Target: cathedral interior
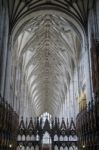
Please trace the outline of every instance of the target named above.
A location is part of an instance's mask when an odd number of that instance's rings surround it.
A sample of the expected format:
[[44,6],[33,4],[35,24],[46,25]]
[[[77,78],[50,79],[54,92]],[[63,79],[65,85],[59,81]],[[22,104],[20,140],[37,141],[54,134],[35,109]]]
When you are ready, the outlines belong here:
[[0,0],[0,150],[99,150],[99,0]]

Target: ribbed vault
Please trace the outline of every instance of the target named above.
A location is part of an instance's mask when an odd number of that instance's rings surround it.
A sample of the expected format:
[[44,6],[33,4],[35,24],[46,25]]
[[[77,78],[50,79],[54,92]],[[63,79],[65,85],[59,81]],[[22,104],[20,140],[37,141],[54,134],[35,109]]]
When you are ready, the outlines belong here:
[[36,113],[37,116],[45,112],[55,115],[60,109],[60,105],[64,102],[65,98],[69,85],[70,81],[72,81],[73,73],[74,73],[74,69],[77,65],[78,57],[79,59],[79,55],[81,48],[79,47],[83,46],[84,41],[87,30],[86,25],[88,20],[88,16],[91,9],[94,5],[94,0],[91,1],[87,0],[28,0],[8,0],[8,10],[10,22],[9,31],[11,35],[12,44],[15,50],[18,64],[22,64],[22,73],[25,78],[25,84],[27,85],[29,93],[28,94],[31,100],[31,102]]
[[37,115],[39,115],[43,113],[44,112],[48,112],[51,114],[56,114],[60,107],[60,106],[65,99],[65,97],[70,80],[72,80],[73,73],[74,69],[77,64],[80,48],[80,43],[79,39],[77,35],[73,29],[64,17],[52,14],[39,14],[39,15],[35,17],[30,21],[28,23],[23,29],[20,34],[17,41],[18,45],[17,53],[17,57],[19,62],[23,61],[23,68],[25,77],[32,103]]

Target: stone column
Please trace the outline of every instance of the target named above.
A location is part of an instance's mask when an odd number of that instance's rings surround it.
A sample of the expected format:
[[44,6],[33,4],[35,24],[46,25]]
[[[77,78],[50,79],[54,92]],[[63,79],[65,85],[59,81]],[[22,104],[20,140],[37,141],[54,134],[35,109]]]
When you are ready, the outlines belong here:
[[1,19],[0,24],[0,93],[2,96],[3,98],[4,94],[5,81],[6,73],[7,57],[8,47],[8,43],[9,27],[9,23],[8,12],[7,5],[6,1],[2,1],[0,0],[0,19],[1,17],[0,21]]

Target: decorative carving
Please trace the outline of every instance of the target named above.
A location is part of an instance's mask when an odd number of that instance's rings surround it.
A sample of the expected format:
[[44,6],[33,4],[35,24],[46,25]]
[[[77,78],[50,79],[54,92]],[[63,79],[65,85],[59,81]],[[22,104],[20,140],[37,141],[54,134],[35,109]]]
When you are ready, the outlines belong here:
[[[19,146],[21,144],[26,147],[28,146],[30,147],[38,145],[40,150],[42,146],[42,141],[43,135],[47,132],[48,132],[51,138],[52,142],[52,149],[54,149],[54,146],[57,145],[59,147],[64,147],[62,148],[69,147],[73,147],[73,146],[77,147],[78,144],[77,140],[76,127],[72,117],[70,123],[68,122],[68,118],[66,123],[63,117],[61,122],[59,119],[55,117],[55,119],[48,120],[48,118],[47,117],[45,121],[43,126],[42,118],[38,118],[37,116],[36,120],[35,125],[34,127],[34,123],[31,117],[27,126],[27,122],[28,121],[24,122],[22,117],[21,119],[18,130],[18,137],[21,136],[21,138],[21,139],[17,141],[17,146]],[[28,136],[29,138],[30,136],[31,141],[26,138]],[[33,135],[34,139],[35,140],[31,139],[31,138]],[[25,136],[25,140],[23,139],[23,136]],[[38,141],[37,139],[38,136]],[[23,128],[24,126],[24,130]]]
[[19,117],[18,116],[11,106],[3,99],[5,98],[0,97],[0,150],[6,149],[8,150],[10,148],[16,149],[16,137],[17,139],[16,135],[19,121]]
[[99,108],[99,92],[98,90],[95,96],[95,101],[91,100],[93,101],[90,101],[86,108],[86,109],[83,110],[78,114],[77,119],[76,126],[77,124],[77,132],[79,139],[79,147],[80,149],[85,148],[88,150],[96,150],[96,149],[98,150],[99,148],[99,112],[98,114]]

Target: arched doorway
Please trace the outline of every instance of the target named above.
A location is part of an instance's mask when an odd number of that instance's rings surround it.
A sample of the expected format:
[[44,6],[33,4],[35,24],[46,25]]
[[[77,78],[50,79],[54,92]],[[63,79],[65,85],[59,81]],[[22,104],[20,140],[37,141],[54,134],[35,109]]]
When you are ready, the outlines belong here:
[[52,144],[52,140],[50,134],[46,131],[43,136],[42,141],[42,150],[51,150]]

